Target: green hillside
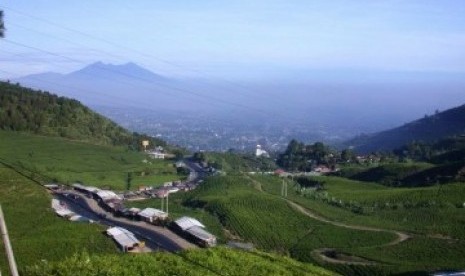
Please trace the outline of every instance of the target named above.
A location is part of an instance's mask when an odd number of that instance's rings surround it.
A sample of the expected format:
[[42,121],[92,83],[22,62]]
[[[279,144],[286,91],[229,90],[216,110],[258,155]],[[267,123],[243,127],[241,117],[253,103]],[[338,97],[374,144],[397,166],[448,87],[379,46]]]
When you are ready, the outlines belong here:
[[[206,250],[196,250],[188,251],[178,254],[162,253],[138,255],[126,255],[119,253],[114,242],[103,234],[105,227],[96,224],[72,223],[56,216],[50,208],[51,196],[39,185],[32,180],[9,168],[0,165],[0,202],[3,207],[16,260],[20,271],[22,275],[214,275],[227,273],[229,275],[286,275],[335,275],[333,273],[312,265],[298,262],[286,257],[255,251],[247,252],[221,248]],[[7,263],[4,248],[0,245],[0,270],[3,274],[7,274]]]
[[353,146],[357,152],[366,153],[377,151],[386,151],[395,149],[414,141],[421,141],[428,142],[442,139],[449,136],[460,135],[465,133],[465,105],[434,114],[393,129],[369,135],[360,136],[345,143],[346,146]]
[[[30,179],[0,164],[0,203],[3,209],[7,226],[15,256],[19,269],[23,270],[26,266],[37,263],[42,260],[49,261],[57,261],[83,251],[92,252],[92,254],[111,253],[117,253],[116,245],[101,233],[106,229],[99,225],[90,224],[72,223],[56,216],[51,208],[51,197],[45,189]],[[3,243],[1,243],[0,254],[0,268],[2,275],[6,275],[7,263]]]
[[445,183],[465,181],[465,137],[459,136],[445,138],[435,142],[413,142],[394,150],[395,158],[391,158],[390,163],[387,162],[368,165],[364,164],[359,165],[355,164],[345,164],[341,166],[341,170],[335,174],[352,179],[371,182],[375,182],[390,186],[401,186],[405,187],[418,186],[428,186]]
[[[353,181],[342,178],[330,177],[320,177],[315,180],[324,183],[325,190],[319,192],[310,188],[303,193],[298,184],[288,180],[288,200],[295,202],[304,208],[322,216],[324,221],[308,217],[292,204],[281,197],[282,178],[274,176],[248,176],[236,174],[209,178],[196,190],[190,193],[170,195],[172,216],[177,217],[187,214],[199,219],[206,224],[209,230],[220,237],[220,241],[237,240],[253,243],[258,249],[288,255],[297,260],[306,262],[315,263],[344,275],[392,275],[407,273],[417,273],[425,276],[431,271],[446,269],[460,269],[465,242],[461,238],[464,234],[463,230],[464,214],[462,206],[464,193],[464,185],[452,184],[441,187],[415,188],[392,188],[377,184]],[[329,263],[322,260],[314,251],[323,248],[332,248],[347,255],[349,260],[359,258],[377,265],[353,265]],[[398,236],[389,230],[369,231],[363,227],[373,227],[406,231],[411,235],[410,239],[397,243]],[[159,207],[160,202],[157,198],[132,204],[134,205]],[[356,225],[351,228],[342,225]]]
[[[7,130],[28,132],[41,135],[62,137],[75,140],[86,141],[99,144],[130,145],[137,147],[140,139],[149,139],[129,132],[108,119],[94,112],[76,100],[61,97],[45,92],[34,90],[5,82],[0,82],[0,130]],[[154,140],[155,144],[165,145],[164,141]]]
[[[352,246],[343,248],[343,252],[348,252],[355,255],[377,261],[384,265],[370,267],[362,266],[347,266],[324,263],[325,267],[345,275],[408,275],[412,274],[429,275],[431,271],[465,269],[465,243],[464,236],[465,214],[464,210],[465,186],[460,184],[450,184],[442,186],[414,188],[392,188],[377,184],[354,181],[336,177],[318,177],[313,179],[323,183],[324,189],[320,190],[312,189],[303,189],[296,183],[289,181],[288,199],[295,202],[321,216],[339,224],[359,225],[404,231],[410,235],[410,239],[397,244],[368,247],[362,247]],[[281,195],[282,179],[274,176],[255,176],[254,179],[260,183],[263,190],[274,195]]]
[[125,275],[129,276],[148,275],[184,275],[189,276],[200,275],[270,275],[295,276],[306,275],[323,276],[336,274],[322,268],[298,262],[286,257],[255,251],[240,251],[221,247],[212,249],[184,251],[178,254],[158,253],[154,254],[109,256],[98,256],[90,257],[85,254],[78,255],[57,263],[43,263],[36,266],[32,266],[26,271],[27,275],[35,276],[56,275],[104,275],[113,276]]
[[7,131],[0,131],[0,161],[13,166],[17,169],[24,172],[28,175],[40,179],[44,182],[51,182],[70,183],[79,182],[89,185],[112,188],[112,189],[123,190],[127,188],[127,175],[131,173],[131,189],[136,189],[141,185],[160,185],[167,181],[178,180],[184,176],[177,174],[172,162],[165,160],[153,160],[140,152],[129,150],[125,147],[121,146],[97,145],[55,137],[48,137],[33,135],[28,133]]

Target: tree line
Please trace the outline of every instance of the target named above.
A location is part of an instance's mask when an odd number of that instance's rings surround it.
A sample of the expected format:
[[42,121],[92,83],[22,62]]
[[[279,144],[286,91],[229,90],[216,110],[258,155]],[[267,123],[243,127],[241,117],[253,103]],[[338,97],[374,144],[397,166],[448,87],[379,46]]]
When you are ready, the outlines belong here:
[[18,84],[11,84],[8,82],[0,82],[0,130],[31,132],[35,134],[50,136],[57,136],[71,139],[87,141],[100,144],[127,145],[134,149],[140,149],[142,140],[152,140],[151,145],[158,145],[167,146],[164,141],[150,137],[146,135],[135,133],[131,133],[110,120],[96,113],[76,100],[60,97],[47,92],[37,91],[27,88],[22,87]]

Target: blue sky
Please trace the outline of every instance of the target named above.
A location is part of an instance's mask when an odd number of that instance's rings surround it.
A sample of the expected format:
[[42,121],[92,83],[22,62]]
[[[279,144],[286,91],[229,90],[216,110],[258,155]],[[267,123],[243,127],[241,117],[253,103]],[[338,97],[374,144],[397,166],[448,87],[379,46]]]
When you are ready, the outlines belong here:
[[[251,1],[193,1],[115,0],[109,1],[8,0],[0,2],[0,8],[5,11],[6,40],[0,42],[0,77],[13,77],[47,71],[68,73],[96,61],[119,64],[131,61],[142,65],[155,72],[170,76],[195,76],[199,74],[215,77],[242,78],[275,78],[281,76],[289,76],[310,70],[332,70],[448,72],[465,73],[465,1],[457,0],[382,1],[360,0]],[[54,55],[21,46],[17,43],[48,51]]]

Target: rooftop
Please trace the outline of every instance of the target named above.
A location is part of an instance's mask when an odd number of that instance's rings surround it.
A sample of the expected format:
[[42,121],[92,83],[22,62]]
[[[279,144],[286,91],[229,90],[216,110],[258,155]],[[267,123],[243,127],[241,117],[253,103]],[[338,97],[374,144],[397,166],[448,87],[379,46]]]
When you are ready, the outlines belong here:
[[182,230],[186,230],[190,228],[195,226],[203,228],[205,228],[205,226],[197,220],[195,218],[187,217],[186,216],[180,218],[175,221],[175,224],[179,226]]

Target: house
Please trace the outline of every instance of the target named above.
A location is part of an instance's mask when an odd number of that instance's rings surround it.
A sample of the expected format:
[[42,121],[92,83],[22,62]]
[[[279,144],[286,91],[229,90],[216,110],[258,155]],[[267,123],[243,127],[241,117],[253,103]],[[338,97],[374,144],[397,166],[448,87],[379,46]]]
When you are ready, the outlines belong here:
[[131,208],[127,208],[123,209],[121,213],[122,215],[123,216],[132,220],[137,219],[139,219],[138,213],[142,210],[141,209],[133,207]]
[[113,198],[103,201],[101,201],[101,206],[108,211],[116,214],[119,215],[123,214],[123,211],[125,208],[122,200],[118,198]]
[[53,184],[48,184],[44,185],[44,187],[50,190],[59,190],[60,188],[61,187],[57,184],[55,184],[51,183]]
[[100,190],[100,189],[95,187],[89,186],[85,186],[81,184],[77,183],[73,184],[72,183],[72,187],[77,191],[88,194],[94,194]]
[[155,197],[160,198],[166,198],[168,196],[169,192],[169,190],[165,189],[160,189],[156,190],[153,194]]
[[119,245],[123,252],[127,252],[133,250],[142,245],[142,243],[137,239],[133,233],[124,228],[120,227],[110,227],[112,228],[108,228],[106,232],[108,236],[112,237],[118,245]]
[[323,165],[320,165],[316,167],[313,170],[314,172],[323,173],[321,174],[325,173],[329,173],[333,171],[328,167]]
[[152,208],[145,208],[138,213],[139,218],[142,220],[151,223],[155,223],[153,222],[164,220],[168,218],[168,214],[158,209]]
[[165,153],[164,153],[161,151],[157,149],[151,151],[147,151],[147,155],[148,154],[150,158],[155,159],[165,159]]
[[202,246],[206,247],[215,246],[217,241],[215,236],[204,229],[205,227],[203,224],[194,218],[188,217],[181,217],[172,223],[172,228],[188,239]]
[[66,205],[64,204],[59,200],[55,198],[53,198],[52,201],[52,207],[55,211],[56,214],[61,217],[67,218],[71,217],[75,215],[75,213],[68,209]]
[[176,193],[180,191],[180,188],[178,187],[169,187],[168,189],[168,193],[172,194],[170,193]]
[[115,200],[122,200],[122,198],[112,191],[106,190],[99,190],[95,193],[97,197],[104,201]]
[[176,168],[186,167],[185,163],[182,161],[177,161],[175,164]]

